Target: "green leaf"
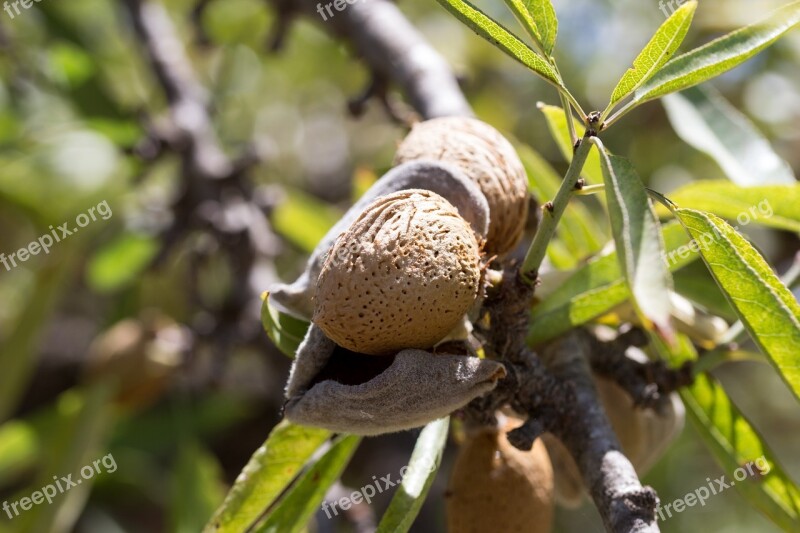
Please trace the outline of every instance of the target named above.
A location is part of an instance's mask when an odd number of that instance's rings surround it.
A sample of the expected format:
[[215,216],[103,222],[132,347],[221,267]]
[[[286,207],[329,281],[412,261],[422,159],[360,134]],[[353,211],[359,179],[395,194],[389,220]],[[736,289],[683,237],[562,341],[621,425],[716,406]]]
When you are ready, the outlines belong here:
[[[785,531],[797,531],[800,527],[800,491],[776,460],[774,455],[757,431],[731,401],[719,383],[711,376],[699,374],[691,386],[680,390],[680,394],[686,407],[689,419],[707,447],[726,475],[727,482],[734,481],[736,487],[745,499]],[[681,335],[677,347],[671,351],[656,340],[655,346],[662,356],[676,366],[687,360],[697,360],[697,355],[690,341]],[[746,465],[752,465],[750,469],[754,475],[750,475]],[[743,473],[749,474],[745,479]]]
[[676,209],[675,214],[696,242],[702,257],[717,282],[746,328],[763,353],[767,356],[796,397],[800,399],[800,312],[800,305],[792,294],[781,282],[766,262],[751,245],[726,222],[713,215],[690,209]]
[[261,312],[262,325],[270,339],[280,351],[289,357],[293,359],[298,348],[305,336],[310,324],[300,319],[279,310],[270,304],[269,297],[269,292],[262,295],[263,300]]
[[[607,313],[630,298],[630,292],[625,283],[616,252],[604,256],[596,257],[580,268],[533,308],[527,343],[534,346],[556,337],[575,327],[582,325]],[[690,240],[679,223],[669,223],[662,228],[666,252],[666,261],[672,271],[678,270],[698,258],[698,254],[687,246]]]
[[307,470],[285,496],[267,516],[264,522],[258,525],[254,530],[258,533],[295,533],[303,531],[308,521],[319,508],[329,487],[340,477],[361,441],[361,437],[353,435],[338,437],[327,452]]
[[694,0],[685,3],[673,13],[659,28],[651,39],[633,62],[633,67],[626,71],[613,91],[609,105],[603,113],[604,118],[616,103],[630,95],[657,72],[675,52],[683,41],[691,24],[698,3]]
[[480,36],[561,90],[566,91],[560,76],[552,66],[511,32],[466,0],[436,0],[448,11]]
[[660,71],[634,93],[633,104],[637,105],[655,98],[696,85],[721,74],[737,66],[769,46],[800,22],[800,2],[794,2],[774,11],[766,19],[723,36],[707,44],[675,58],[664,65]]
[[768,141],[748,118],[734,107],[720,94],[710,86],[701,86],[687,89],[681,93],[668,95],[662,101],[670,121],[677,134],[688,144],[712,157],[719,165],[732,182],[744,186],[774,184],[795,184],[796,180],[791,167],[775,153]]
[[332,434],[326,430],[300,426],[283,421],[273,429],[264,445],[256,451],[240,474],[223,503],[205,529],[205,533],[240,533],[247,530],[296,478],[304,466],[311,458],[316,450],[325,443]]
[[155,256],[159,247],[158,242],[149,235],[130,233],[125,233],[98,251],[90,260],[87,267],[87,279],[91,287],[98,292],[109,292],[123,288],[137,280]]
[[642,182],[630,162],[623,158],[609,154],[600,148],[607,194],[609,212],[618,258],[627,283],[633,296],[634,305],[646,327],[651,323],[664,339],[671,339],[674,335],[670,321],[670,307],[669,292],[673,286],[668,267],[664,260],[665,254],[660,225],[651,201]]
[[[747,187],[742,187],[730,182],[721,180],[692,182],[678,189],[669,195],[670,200],[681,207],[710,212],[727,219],[736,221],[740,227],[753,223],[784,230],[800,233],[800,184],[786,185],[770,185]],[[662,212],[667,212],[665,207]]]
[[[543,104],[539,104],[539,108],[545,116],[551,135],[558,147],[567,162],[571,162],[573,155],[573,148],[566,120],[566,115],[561,107]],[[588,156],[581,174],[586,180],[588,184],[599,184],[603,183],[603,178],[602,167],[596,147],[593,147]],[[573,119],[576,131],[581,132],[585,129],[585,125]]]
[[546,56],[552,55],[556,40],[558,28],[558,22],[551,0],[505,0],[506,4],[528,33],[540,46]]
[[303,251],[307,253],[311,253],[330,228],[341,218],[341,214],[337,210],[313,197],[297,190],[287,191],[288,197],[273,212],[271,221],[275,230]]
[[377,529],[377,533],[404,533],[408,531],[418,514],[421,507],[436,476],[447,437],[449,428],[449,416],[430,423],[423,429],[418,438],[408,466],[401,483],[394,496]]
[[694,304],[714,315],[722,318],[731,323],[736,322],[738,318],[735,312],[716,283],[708,270],[702,262],[694,262],[672,275],[676,293],[685,297]]
[[[580,201],[573,201],[567,206],[556,231],[556,236],[548,247],[548,257],[560,269],[574,268],[582,260],[600,251],[607,239],[604,226],[597,223],[594,217]],[[536,197],[543,201],[554,198],[560,186],[561,178],[551,166],[536,152],[526,145],[518,145],[516,148],[528,176],[530,189]],[[557,260],[553,254],[563,253]]]

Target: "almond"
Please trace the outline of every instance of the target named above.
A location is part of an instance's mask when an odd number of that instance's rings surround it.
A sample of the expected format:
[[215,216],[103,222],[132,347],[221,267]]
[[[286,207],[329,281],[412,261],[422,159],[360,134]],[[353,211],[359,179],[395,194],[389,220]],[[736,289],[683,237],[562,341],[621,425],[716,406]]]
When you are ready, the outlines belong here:
[[490,216],[489,234],[486,245],[486,253],[501,255],[511,250],[518,242],[524,231],[528,210],[528,182],[524,168],[512,145],[493,127],[477,119],[460,117],[442,117],[416,124],[399,147],[395,157],[395,165],[412,160],[438,160],[456,165],[472,180],[479,185],[489,204]]
[[511,445],[503,432],[495,429],[487,429],[469,436],[459,451],[451,478],[447,501],[447,513],[448,529],[449,533],[483,533],[488,531],[544,533],[551,531],[554,511],[554,482],[552,465],[542,439],[537,439],[531,451],[521,451]]
[[440,196],[430,191],[412,189],[394,193],[375,199],[337,240],[322,267],[314,300],[313,322],[331,339],[339,345],[355,352],[376,355],[393,354],[404,348],[431,348],[457,326],[477,299],[481,283],[480,246],[470,226],[459,214],[455,207]]

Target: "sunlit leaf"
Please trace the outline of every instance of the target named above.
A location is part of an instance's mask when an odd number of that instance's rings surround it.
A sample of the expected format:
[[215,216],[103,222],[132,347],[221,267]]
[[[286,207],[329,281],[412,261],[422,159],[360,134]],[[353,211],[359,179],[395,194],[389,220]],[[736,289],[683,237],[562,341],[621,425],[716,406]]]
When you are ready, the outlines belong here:
[[270,304],[269,297],[269,293],[264,293],[261,314],[262,325],[270,339],[284,354],[291,358],[295,356],[297,349],[305,336],[309,323],[281,311]]
[[701,256],[742,322],[758,346],[769,359],[796,397],[800,399],[800,306],[790,291],[785,287],[753,246],[724,221],[713,215],[690,209],[676,209],[675,214],[697,243]]
[[341,437],[335,440],[330,449],[303,474],[298,481],[271,511],[263,522],[253,529],[255,533],[297,533],[304,530],[308,521],[319,508],[328,489],[341,475],[361,441],[361,437],[353,435]]
[[778,9],[765,19],[757,23],[737,30],[667,62],[660,71],[634,93],[634,104],[639,104],[669,93],[682,90],[717,76],[737,66],[769,46],[800,22],[800,2],[794,2]]
[[735,108],[715,90],[709,86],[691,87],[680,93],[668,95],[663,100],[670,122],[677,133],[685,142],[713,158],[720,166],[731,181],[742,186],[777,184],[795,184],[796,180],[789,164],[777,155],[767,140],[747,117]]
[[555,86],[565,90],[563,83],[559,75],[552,66],[511,32],[466,0],[436,0],[447,10],[476,33],[519,62]]
[[651,323],[665,339],[671,339],[673,333],[669,318],[670,314],[669,292],[673,286],[668,267],[663,260],[665,255],[660,226],[650,199],[644,186],[631,164],[625,159],[599,150],[603,167],[612,230],[622,271],[633,296],[633,302],[645,324]]
[[225,500],[205,529],[205,533],[239,533],[246,530],[257,521],[262,514],[282,493],[292,483],[315,452],[332,434],[326,430],[300,426],[283,421],[274,428],[265,443],[256,451],[240,474]]
[[[610,254],[593,259],[577,270],[555,290],[533,308],[529,332],[527,340],[530,345],[536,345],[559,336],[573,328],[582,325],[607,313],[630,298],[630,292],[622,275],[618,258],[615,252]],[[697,259],[698,253],[688,247],[690,240],[679,223],[671,223],[663,226],[663,236],[665,244],[665,259],[671,271],[675,271]]]
[[[800,527],[800,490],[777,461],[774,455],[760,435],[728,397],[721,385],[711,376],[700,374],[691,386],[680,390],[680,394],[686,407],[689,419],[711,453],[725,473],[726,483],[734,484],[745,499],[786,532],[797,531]],[[676,366],[687,360],[697,360],[697,355],[690,341],[680,335],[678,346],[671,350],[655,340],[655,345],[662,356]]]
[[430,422],[420,434],[401,483],[394,495],[392,500],[377,529],[378,533],[404,533],[408,531],[418,514],[421,507],[436,476],[449,430],[449,417]]
[[504,0],[515,16],[533,39],[537,41],[546,55],[550,56],[555,45],[558,29],[558,21],[551,0]]
[[732,323],[739,318],[705,266],[702,262],[693,262],[672,275],[675,287],[675,291],[703,309]]
[[658,29],[654,35],[633,62],[633,67],[627,70],[618,83],[612,93],[611,99],[604,115],[618,102],[628,96],[654,75],[669,59],[675,52],[683,41],[691,24],[697,5],[696,0],[690,0],[679,7]]
[[[749,224],[756,224],[794,232],[800,232],[800,184],[788,185],[770,185],[742,187],[728,181],[716,180],[706,180],[690,183],[669,194],[669,198],[679,206],[713,213],[716,215],[736,222],[738,230]],[[660,213],[668,214],[667,208],[659,208]]]

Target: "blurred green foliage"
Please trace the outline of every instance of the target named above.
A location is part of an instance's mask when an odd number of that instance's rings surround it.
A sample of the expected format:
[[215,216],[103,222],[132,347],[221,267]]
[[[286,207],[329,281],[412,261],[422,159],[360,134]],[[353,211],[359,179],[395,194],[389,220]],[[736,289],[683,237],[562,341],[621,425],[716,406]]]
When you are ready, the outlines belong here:
[[[157,268],[149,268],[159,249],[158,235],[170,222],[172,201],[179,192],[178,157],[169,153],[147,164],[131,152],[147,130],[140,117],[163,114],[166,104],[119,3],[99,0],[44,1],[12,19],[0,11],[0,252],[8,255],[105,199],[113,209],[113,218],[96,221],[51,250],[9,270],[0,265],[0,501],[12,501],[111,452],[120,468],[48,506],[38,506],[10,522],[0,513],[0,532],[79,531],[198,531],[209,520],[242,467],[278,420],[288,361],[260,330],[244,333],[261,340],[243,344],[221,355],[200,348],[157,403],[136,410],[122,409],[110,401],[103,384],[88,384],[81,375],[92,341],[111,325],[154,309],[200,332],[211,331],[208,303],[223,299],[235,283],[236,271],[215,259],[200,235],[180,246]],[[254,282],[261,287],[297,275],[308,252],[369,177],[390,166],[396,143],[404,134],[374,102],[359,120],[348,115],[346,102],[366,85],[370,74],[345,48],[308,19],[296,22],[281,53],[268,52],[264,44],[277,15],[266,3],[255,0],[213,0],[200,22],[210,42],[201,47],[191,17],[194,1],[166,0],[165,4],[189,51],[196,73],[211,95],[214,123],[224,149],[234,154],[251,141],[265,160],[250,174],[254,186],[275,202],[269,216],[277,253],[261,262]],[[464,79],[464,89],[478,116],[537,152],[555,176],[562,175],[567,166],[536,103],[561,104],[552,88],[475,36],[432,2],[401,1],[401,8]],[[655,0],[554,1],[559,20],[558,68],[578,100],[601,110],[618,79],[664,18]],[[800,35],[796,33],[713,83],[720,92],[755,123],[789,167],[800,170]],[[604,140],[611,151],[629,156],[647,185],[667,194],[690,182],[724,178],[724,172],[711,157],[678,140],[660,104],[650,103],[627,116]],[[800,418],[789,391],[766,365],[743,361],[722,366],[716,374],[742,412],[755,421],[792,479],[800,480],[800,456],[796,452]],[[721,474],[691,426],[644,481],[656,487],[663,502],[673,501]],[[661,524],[665,533],[705,529],[728,532],[777,531],[732,489]],[[703,0],[686,41],[696,46],[765,12],[746,0]],[[408,460],[413,438],[385,437],[361,448],[344,479],[356,487]],[[780,272],[786,269],[798,247],[797,234],[748,226],[742,229]],[[692,266],[675,275],[678,287],[694,287],[695,300],[730,320],[734,318],[709,277]],[[597,514],[589,502],[577,511],[560,511],[557,531],[600,531]],[[412,531],[440,530],[443,523],[442,498],[430,497]],[[580,199],[571,222],[579,228],[600,211],[599,201]],[[597,252],[596,234],[582,240],[562,238],[564,248]],[[515,22],[499,2],[482,2],[482,7],[511,28]],[[443,494],[450,458],[449,451],[430,494]],[[213,257],[194,270],[188,257],[197,252]],[[189,279],[201,279],[201,295],[186,291]],[[373,504],[378,515],[390,504],[384,497]],[[564,253],[561,267],[578,266]],[[539,186],[549,197],[556,183]]]

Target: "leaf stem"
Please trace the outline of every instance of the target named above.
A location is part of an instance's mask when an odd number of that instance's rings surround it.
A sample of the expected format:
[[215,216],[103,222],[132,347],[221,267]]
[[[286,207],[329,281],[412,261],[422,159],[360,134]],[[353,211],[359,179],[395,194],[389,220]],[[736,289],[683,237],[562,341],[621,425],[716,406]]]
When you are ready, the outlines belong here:
[[605,121],[605,117],[602,117],[602,128],[603,130],[607,129],[615,122],[621,118],[631,110],[640,102],[633,98],[620,108],[610,117]]
[[[572,146],[574,147],[577,143],[579,139],[574,124],[572,110],[572,106],[568,98],[565,93],[560,90],[558,91],[562,107],[564,111]],[[557,65],[552,55],[548,60],[561,78],[561,75]],[[585,122],[585,116],[583,118]]]
[[577,145],[570,165],[554,200],[543,207],[543,216],[537,232],[520,269],[520,275],[523,281],[531,285],[535,284],[538,277],[538,271],[545,256],[547,247],[553,236],[558,223],[576,189],[576,185],[580,177],[582,170],[592,146],[590,139],[596,135],[594,129],[588,127],[583,137]]

